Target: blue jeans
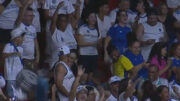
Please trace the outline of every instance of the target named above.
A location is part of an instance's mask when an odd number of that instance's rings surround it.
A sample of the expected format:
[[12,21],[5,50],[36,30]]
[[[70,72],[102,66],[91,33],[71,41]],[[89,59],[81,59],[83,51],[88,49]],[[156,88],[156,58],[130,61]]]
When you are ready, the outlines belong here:
[[7,80],[7,84],[6,91],[8,97],[11,98],[15,96],[14,94],[13,87],[16,88],[16,80]]

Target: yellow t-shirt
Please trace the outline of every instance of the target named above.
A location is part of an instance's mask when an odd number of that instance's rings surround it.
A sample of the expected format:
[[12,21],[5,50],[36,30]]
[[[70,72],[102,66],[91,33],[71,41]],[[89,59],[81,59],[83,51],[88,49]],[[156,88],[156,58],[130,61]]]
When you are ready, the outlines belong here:
[[124,77],[124,72],[127,71],[131,70],[134,66],[133,65],[131,62],[126,56],[122,55],[121,55],[118,60],[118,61],[113,64],[113,67],[114,71],[113,69],[114,75],[116,75],[122,77]]

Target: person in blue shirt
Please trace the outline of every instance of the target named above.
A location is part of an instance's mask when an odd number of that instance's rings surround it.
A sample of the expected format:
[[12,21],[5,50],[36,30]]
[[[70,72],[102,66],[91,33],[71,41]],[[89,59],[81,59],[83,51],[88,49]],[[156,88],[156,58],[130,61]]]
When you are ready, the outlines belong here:
[[[148,65],[148,63],[145,63],[145,62],[142,55],[141,54],[140,42],[137,40],[134,33],[129,33],[127,37],[128,41],[128,49],[123,55],[127,57],[131,62],[134,66],[136,66],[140,64],[145,64],[146,67]],[[137,77],[140,77],[147,78],[148,74],[147,69],[143,67],[139,70],[139,71],[137,75]]]
[[127,28],[127,22],[128,16],[126,11],[120,11],[122,10],[118,11],[117,16],[116,22],[118,22],[115,25],[110,28],[107,34],[107,36],[105,40],[105,44],[104,48],[105,52],[105,60],[108,57],[107,50],[106,50],[109,43],[111,41],[113,46],[117,47],[120,52],[120,53],[124,53],[124,52],[127,48],[127,40],[126,35],[127,37],[128,32],[131,32],[131,30],[128,26]]

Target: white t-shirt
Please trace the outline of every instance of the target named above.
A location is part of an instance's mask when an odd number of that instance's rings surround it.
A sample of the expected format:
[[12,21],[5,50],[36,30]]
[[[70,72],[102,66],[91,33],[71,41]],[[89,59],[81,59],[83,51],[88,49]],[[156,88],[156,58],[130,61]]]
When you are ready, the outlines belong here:
[[[79,29],[79,31],[78,29],[79,34],[83,36],[83,41],[86,42],[93,42],[98,41],[98,33],[96,29],[92,29],[87,26],[89,25],[82,25]],[[86,46],[84,47],[80,47],[79,52],[80,50],[80,55],[98,55],[98,52],[96,47],[94,46]]]
[[[128,22],[128,28],[129,26],[130,28],[135,21],[135,17],[136,19],[137,14],[130,10],[127,11],[128,16],[128,20],[127,24]],[[111,22],[114,23],[115,23],[116,19],[117,13],[119,10],[119,8],[115,8],[117,9],[112,10],[110,13]]]
[[138,24],[147,22],[147,14],[145,13],[146,14],[140,15],[139,21],[138,19]]
[[23,54],[22,58],[25,59],[31,59],[31,60],[35,58],[35,40],[37,36],[36,31],[36,30],[32,25],[28,26],[27,26],[22,23],[20,24],[20,28],[24,29],[26,32],[24,38],[24,40],[22,46],[23,50]]
[[38,11],[38,8],[40,8],[37,0],[35,0],[31,6],[31,7],[33,10],[34,16],[32,24],[36,29],[37,32],[41,32],[40,18],[40,15]]
[[180,21],[180,9],[176,11],[173,13],[173,15],[178,21],[179,23]]
[[164,85],[168,87],[169,85],[168,80],[163,78],[158,78],[158,79],[152,82],[154,86],[155,85],[157,87],[162,86],[160,85]]
[[178,8],[176,7],[180,6],[180,0],[166,0],[167,4],[169,8]]
[[63,32],[60,30],[56,28],[55,31],[52,36],[52,39],[54,43],[57,47],[58,48],[59,48],[64,45],[68,46],[70,49],[77,49],[77,43],[74,37],[74,32],[72,27],[71,24],[68,24],[65,31]]
[[[67,64],[62,61],[59,61],[61,62],[57,63],[56,67],[58,64],[60,64],[64,65],[64,66],[67,71],[66,75],[65,76],[63,81],[63,85],[66,89],[69,93],[70,92],[72,85],[75,79],[74,75],[70,68]],[[69,101],[68,98],[69,97],[64,96],[62,93],[58,92],[59,100],[62,101]]]
[[170,82],[169,86],[169,90],[171,98],[178,100],[178,96],[176,94],[173,89],[174,86],[177,88],[179,93],[180,93],[180,84],[178,84],[175,80],[171,82]]
[[64,6],[59,9],[58,14],[70,14],[74,12],[75,10],[73,6],[72,7],[72,3],[67,0],[46,0],[45,2],[44,9],[49,9],[50,10],[49,13],[50,16],[54,16],[53,15],[57,7],[60,2],[64,1]]
[[117,97],[116,99],[112,94],[105,100],[108,101],[117,101]]
[[[17,4],[16,5],[15,0],[12,0],[11,2],[4,10],[0,15],[0,28],[3,29],[13,29],[15,26],[14,25],[19,13],[19,8]],[[4,1],[5,0],[0,0],[0,3],[3,3]]]
[[111,26],[111,21],[109,17],[110,16],[104,16],[104,20],[102,21],[98,16],[97,14],[97,20],[99,31],[99,32],[101,35],[101,37],[105,38],[107,35],[107,33],[109,29]]
[[[9,56],[11,57],[7,57],[5,60],[5,79],[8,80],[16,80],[16,77],[19,72],[23,69],[23,66],[19,56]],[[7,44],[6,44],[4,49],[3,52],[4,53],[15,53],[17,52],[13,45],[9,43]],[[18,52],[22,54],[23,52],[23,48],[19,46],[17,46]]]
[[[154,42],[159,42],[160,40],[160,38],[164,37],[164,33],[165,33],[163,26],[163,24],[159,22],[155,25],[153,26],[152,26],[147,23],[143,23],[144,31],[144,33],[142,39],[144,41],[146,41],[150,39],[154,39],[156,41]],[[145,61],[147,61],[152,47],[154,45],[150,45],[142,47],[141,51]]]
[[138,101],[138,100],[134,95],[132,99],[129,98],[129,97],[126,99],[124,99],[124,96],[125,92],[124,92],[122,93],[121,93],[119,97],[119,101]]

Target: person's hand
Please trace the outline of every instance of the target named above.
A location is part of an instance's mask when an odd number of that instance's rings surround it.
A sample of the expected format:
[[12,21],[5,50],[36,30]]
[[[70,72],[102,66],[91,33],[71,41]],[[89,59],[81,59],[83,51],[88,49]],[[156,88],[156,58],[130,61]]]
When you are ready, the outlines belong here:
[[59,3],[57,7],[57,9],[59,9],[64,6],[64,1],[63,1]]
[[142,62],[142,67],[148,68],[146,67],[148,67],[150,63],[144,62],[143,64]]
[[146,41],[147,45],[151,45],[155,43],[155,39],[150,39]]
[[77,76],[81,77],[84,73],[85,72],[85,68],[81,67],[83,66],[82,65],[78,66],[78,69]]

